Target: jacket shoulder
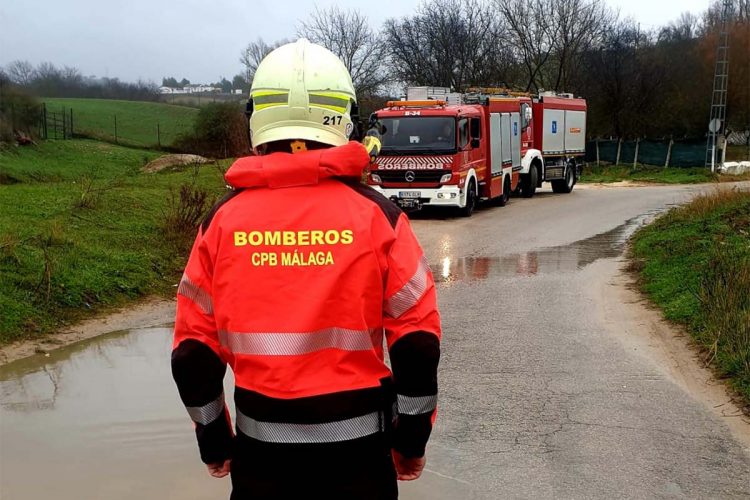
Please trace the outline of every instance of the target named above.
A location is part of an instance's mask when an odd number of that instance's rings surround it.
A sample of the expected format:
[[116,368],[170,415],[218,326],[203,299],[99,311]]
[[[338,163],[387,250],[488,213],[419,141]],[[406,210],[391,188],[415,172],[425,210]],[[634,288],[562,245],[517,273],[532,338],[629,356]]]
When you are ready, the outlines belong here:
[[204,235],[209,227],[213,219],[220,208],[241,193],[244,189],[234,189],[226,193],[211,209],[206,215],[201,225],[201,231]]
[[373,203],[379,208],[389,222],[392,228],[395,228],[399,218],[404,213],[401,209],[388,199],[371,187],[358,181],[348,181],[341,181],[345,185],[361,196]]

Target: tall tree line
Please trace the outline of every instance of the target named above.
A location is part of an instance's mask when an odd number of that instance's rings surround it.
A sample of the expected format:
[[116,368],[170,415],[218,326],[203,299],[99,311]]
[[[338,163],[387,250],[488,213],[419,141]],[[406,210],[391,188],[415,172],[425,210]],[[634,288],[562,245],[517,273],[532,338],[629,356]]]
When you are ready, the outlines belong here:
[[[321,44],[338,54],[350,70],[361,99],[378,103],[377,97],[398,94],[407,85],[444,86],[461,92],[473,87],[501,87],[534,93],[544,90],[575,93],[589,99],[589,134],[593,137],[702,137],[707,129],[716,52],[720,28],[721,2],[716,2],[700,16],[684,14],[670,24],[657,29],[643,29],[636,21],[622,17],[602,0],[425,0],[413,15],[398,19],[389,19],[376,30],[359,11],[338,8],[318,9],[298,25],[297,34]],[[750,129],[750,0],[737,0],[730,32],[730,82],[728,110],[729,126],[736,130]],[[258,40],[247,47],[241,58],[248,81],[264,56],[284,41],[273,43]]]
[[17,60],[10,63],[4,68],[0,68],[0,72],[12,83],[37,96],[50,97],[78,97],[135,100],[158,100],[158,88],[153,82],[138,81],[134,83],[121,81],[116,78],[99,78],[83,76],[77,68],[67,66],[59,67],[49,62],[44,62],[34,66],[27,61]]

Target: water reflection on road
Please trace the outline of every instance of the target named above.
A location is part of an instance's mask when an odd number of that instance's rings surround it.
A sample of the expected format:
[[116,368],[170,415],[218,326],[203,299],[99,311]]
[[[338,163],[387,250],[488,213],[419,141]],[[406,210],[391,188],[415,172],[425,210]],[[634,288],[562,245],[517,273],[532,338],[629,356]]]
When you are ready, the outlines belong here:
[[136,498],[185,499],[227,498],[229,489],[228,482],[209,478],[199,461],[191,425],[181,405],[169,371],[169,355],[171,348],[171,328],[151,328],[113,334],[57,350],[46,357],[39,355],[0,367],[0,496],[5,500],[52,498],[63,500]]
[[[38,355],[0,367],[0,497],[4,500],[34,500],[53,497],[58,500],[106,499],[216,499],[229,497],[229,480],[210,479],[199,459],[192,427],[179,399],[170,373],[171,329],[164,327],[115,333],[59,349],[46,356]],[[472,498],[464,484],[441,472],[430,470],[416,483],[402,486],[405,500]],[[230,372],[224,382],[230,395],[233,379]]]
[[567,245],[543,248],[533,251],[496,257],[478,256],[455,257],[452,253],[452,235],[446,234],[440,244],[441,258],[430,265],[436,282],[449,286],[452,282],[480,280],[492,277],[532,276],[544,273],[577,271],[600,259],[620,256],[628,239],[646,219],[656,214],[659,210],[634,218],[611,230]]

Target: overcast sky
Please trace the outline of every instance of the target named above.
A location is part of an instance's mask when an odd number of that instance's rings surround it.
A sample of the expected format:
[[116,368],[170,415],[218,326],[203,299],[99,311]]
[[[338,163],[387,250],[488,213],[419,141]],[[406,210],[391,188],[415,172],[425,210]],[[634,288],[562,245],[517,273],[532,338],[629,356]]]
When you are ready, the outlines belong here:
[[[379,26],[386,18],[407,16],[414,12],[421,0],[332,1],[274,0],[221,0],[214,2],[202,0],[0,0],[0,66],[16,59],[27,60],[34,64],[46,61],[79,68],[84,75],[117,77],[130,81],[140,78],[161,83],[162,76],[186,77],[194,83],[208,83],[240,72],[239,53],[247,43],[260,37],[268,41],[294,36],[298,22],[316,6],[323,8],[335,4],[343,8],[356,8],[366,15],[374,26]],[[612,6],[620,9],[622,15],[640,21],[644,28],[657,27],[677,18],[684,11],[701,12],[707,8],[710,0],[605,0]]]

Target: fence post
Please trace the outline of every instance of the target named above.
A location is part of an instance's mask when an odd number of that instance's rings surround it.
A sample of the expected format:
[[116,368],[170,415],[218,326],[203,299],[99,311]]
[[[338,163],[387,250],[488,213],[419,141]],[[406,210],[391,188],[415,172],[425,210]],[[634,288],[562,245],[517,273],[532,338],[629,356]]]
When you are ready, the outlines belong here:
[[46,139],[50,138],[48,136],[47,113],[46,103],[43,103],[42,108],[43,118],[43,122],[44,138]]
[[669,167],[669,166],[671,159],[672,148],[674,143],[673,138],[670,138],[665,164],[665,168]]
[[600,167],[600,154],[599,145],[599,141],[598,138],[595,142],[596,146],[596,161],[597,167]]
[[73,110],[74,109],[70,108],[70,137],[73,138],[74,134],[74,127],[73,114]]
[[116,113],[114,116],[114,134],[115,142],[117,145],[118,141],[117,124]]
[[64,105],[61,109],[62,129],[62,136],[63,140],[67,139],[67,126],[66,113],[64,110]]
[[618,145],[616,159],[615,166],[619,166],[621,154],[622,138],[619,138],[618,141]]
[[157,144],[159,148],[161,148],[160,133],[160,125],[158,121],[157,124]]
[[636,141],[636,146],[634,160],[633,165],[633,169],[636,169],[637,167],[638,158],[639,154],[639,148],[640,138],[637,138]]
[[11,103],[11,131],[12,133],[15,132],[16,127],[15,122],[15,110],[14,103]]

